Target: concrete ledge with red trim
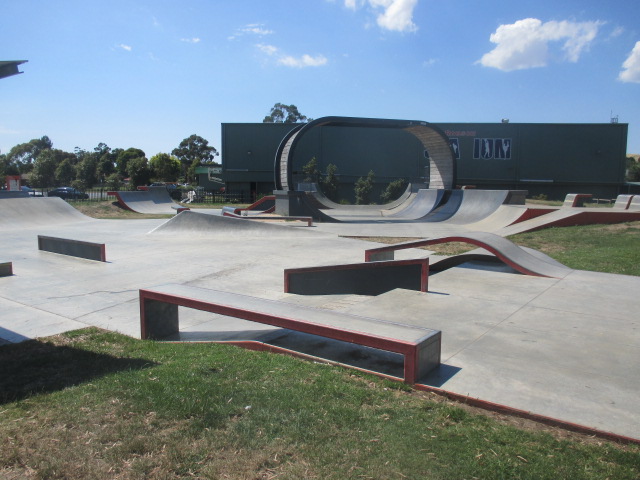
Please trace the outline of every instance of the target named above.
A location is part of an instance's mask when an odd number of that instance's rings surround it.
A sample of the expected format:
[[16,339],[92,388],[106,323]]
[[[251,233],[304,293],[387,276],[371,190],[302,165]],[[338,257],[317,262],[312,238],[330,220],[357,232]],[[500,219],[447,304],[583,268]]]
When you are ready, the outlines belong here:
[[592,198],[592,194],[567,194],[563,203],[563,207],[572,207],[570,208],[579,207],[583,207],[585,202]]
[[38,249],[44,251],[70,256],[78,257],[97,261],[106,262],[106,248],[105,244],[62,238],[38,235]]
[[235,208],[231,207],[236,215],[240,215],[246,211],[255,211],[253,210],[261,211],[264,213],[271,213],[275,211],[275,195],[269,195],[263,197],[252,204],[245,208]]
[[242,319],[358,345],[396,353],[404,356],[404,382],[413,384],[440,365],[441,349],[441,331],[320,309],[233,293],[175,284],[170,284],[139,291],[141,339],[161,339],[179,333],[179,306]]
[[284,269],[284,289],[285,293],[305,295],[319,295],[350,294],[375,296],[399,288],[424,292],[428,290],[429,258],[422,259],[391,261],[296,268]]
[[291,216],[260,216],[256,215],[248,216],[240,215],[227,211],[223,210],[222,215],[228,217],[233,218],[254,220],[279,221],[299,221],[306,222],[309,227],[313,226],[313,217]]
[[633,199],[635,195],[629,194],[622,194],[617,196],[616,200],[612,208],[618,210],[625,210],[629,209],[630,206]]
[[531,249],[525,250],[503,237],[489,233],[481,232],[471,232],[467,234],[448,236],[407,242],[365,250],[365,262],[372,262],[382,260],[392,260],[396,250],[415,248],[444,243],[459,242],[475,245],[488,251],[517,271],[526,275],[559,278],[564,277],[573,270],[541,254],[537,255],[532,253]]
[[0,262],[0,277],[11,276],[13,275],[13,271],[12,262]]

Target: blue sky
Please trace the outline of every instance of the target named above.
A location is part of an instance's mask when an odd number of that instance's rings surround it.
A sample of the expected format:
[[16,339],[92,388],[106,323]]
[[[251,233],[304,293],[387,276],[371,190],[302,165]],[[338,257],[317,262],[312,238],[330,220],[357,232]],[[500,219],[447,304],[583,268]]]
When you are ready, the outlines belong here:
[[0,151],[6,153],[13,146],[48,134],[55,147],[72,152],[75,147],[90,150],[102,142],[113,148],[141,147],[149,158],[159,152],[169,152],[192,133],[202,136],[220,151],[220,124],[227,122],[261,122],[275,103],[294,104],[311,119],[329,115],[423,120],[429,122],[498,122],[507,117],[512,122],[577,123],[608,123],[612,115],[629,124],[628,153],[640,153],[640,2],[636,0],[491,1],[459,0],[61,0],[3,0],[0,5],[0,60],[29,60],[21,68],[24,74],[0,80]]

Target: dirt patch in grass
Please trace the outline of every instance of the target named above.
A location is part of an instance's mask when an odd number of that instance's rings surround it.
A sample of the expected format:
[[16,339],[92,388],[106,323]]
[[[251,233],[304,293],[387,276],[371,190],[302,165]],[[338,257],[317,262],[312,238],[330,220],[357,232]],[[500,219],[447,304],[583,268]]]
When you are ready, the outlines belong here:
[[123,208],[117,201],[113,202],[107,201],[102,201],[98,202],[75,202],[71,204],[79,211],[85,215],[98,219],[141,219],[164,218],[169,218],[173,215],[164,215],[142,214]]

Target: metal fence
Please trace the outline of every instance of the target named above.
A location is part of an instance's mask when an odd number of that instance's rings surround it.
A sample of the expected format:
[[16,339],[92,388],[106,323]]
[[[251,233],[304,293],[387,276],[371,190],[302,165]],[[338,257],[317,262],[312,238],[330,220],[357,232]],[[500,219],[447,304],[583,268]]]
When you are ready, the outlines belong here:
[[[252,201],[251,196],[242,192],[237,193],[208,192],[201,189],[197,188],[189,190],[173,190],[169,191],[172,199],[178,202],[188,201],[192,197],[192,203],[217,204],[227,204],[248,203]],[[88,199],[74,199],[73,202],[88,202],[111,201],[116,201],[115,197],[107,194],[112,190],[104,188],[92,188],[85,191],[89,197]],[[193,191],[195,193],[189,196],[189,191]],[[124,188],[120,191],[126,191]]]

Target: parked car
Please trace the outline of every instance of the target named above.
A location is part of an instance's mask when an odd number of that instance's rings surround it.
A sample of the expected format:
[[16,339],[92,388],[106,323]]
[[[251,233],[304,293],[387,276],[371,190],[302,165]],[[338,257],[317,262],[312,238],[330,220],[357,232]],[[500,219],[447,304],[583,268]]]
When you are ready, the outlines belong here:
[[48,197],[59,197],[66,200],[69,199],[88,199],[89,195],[74,188],[70,187],[60,187],[55,189],[48,192]]

